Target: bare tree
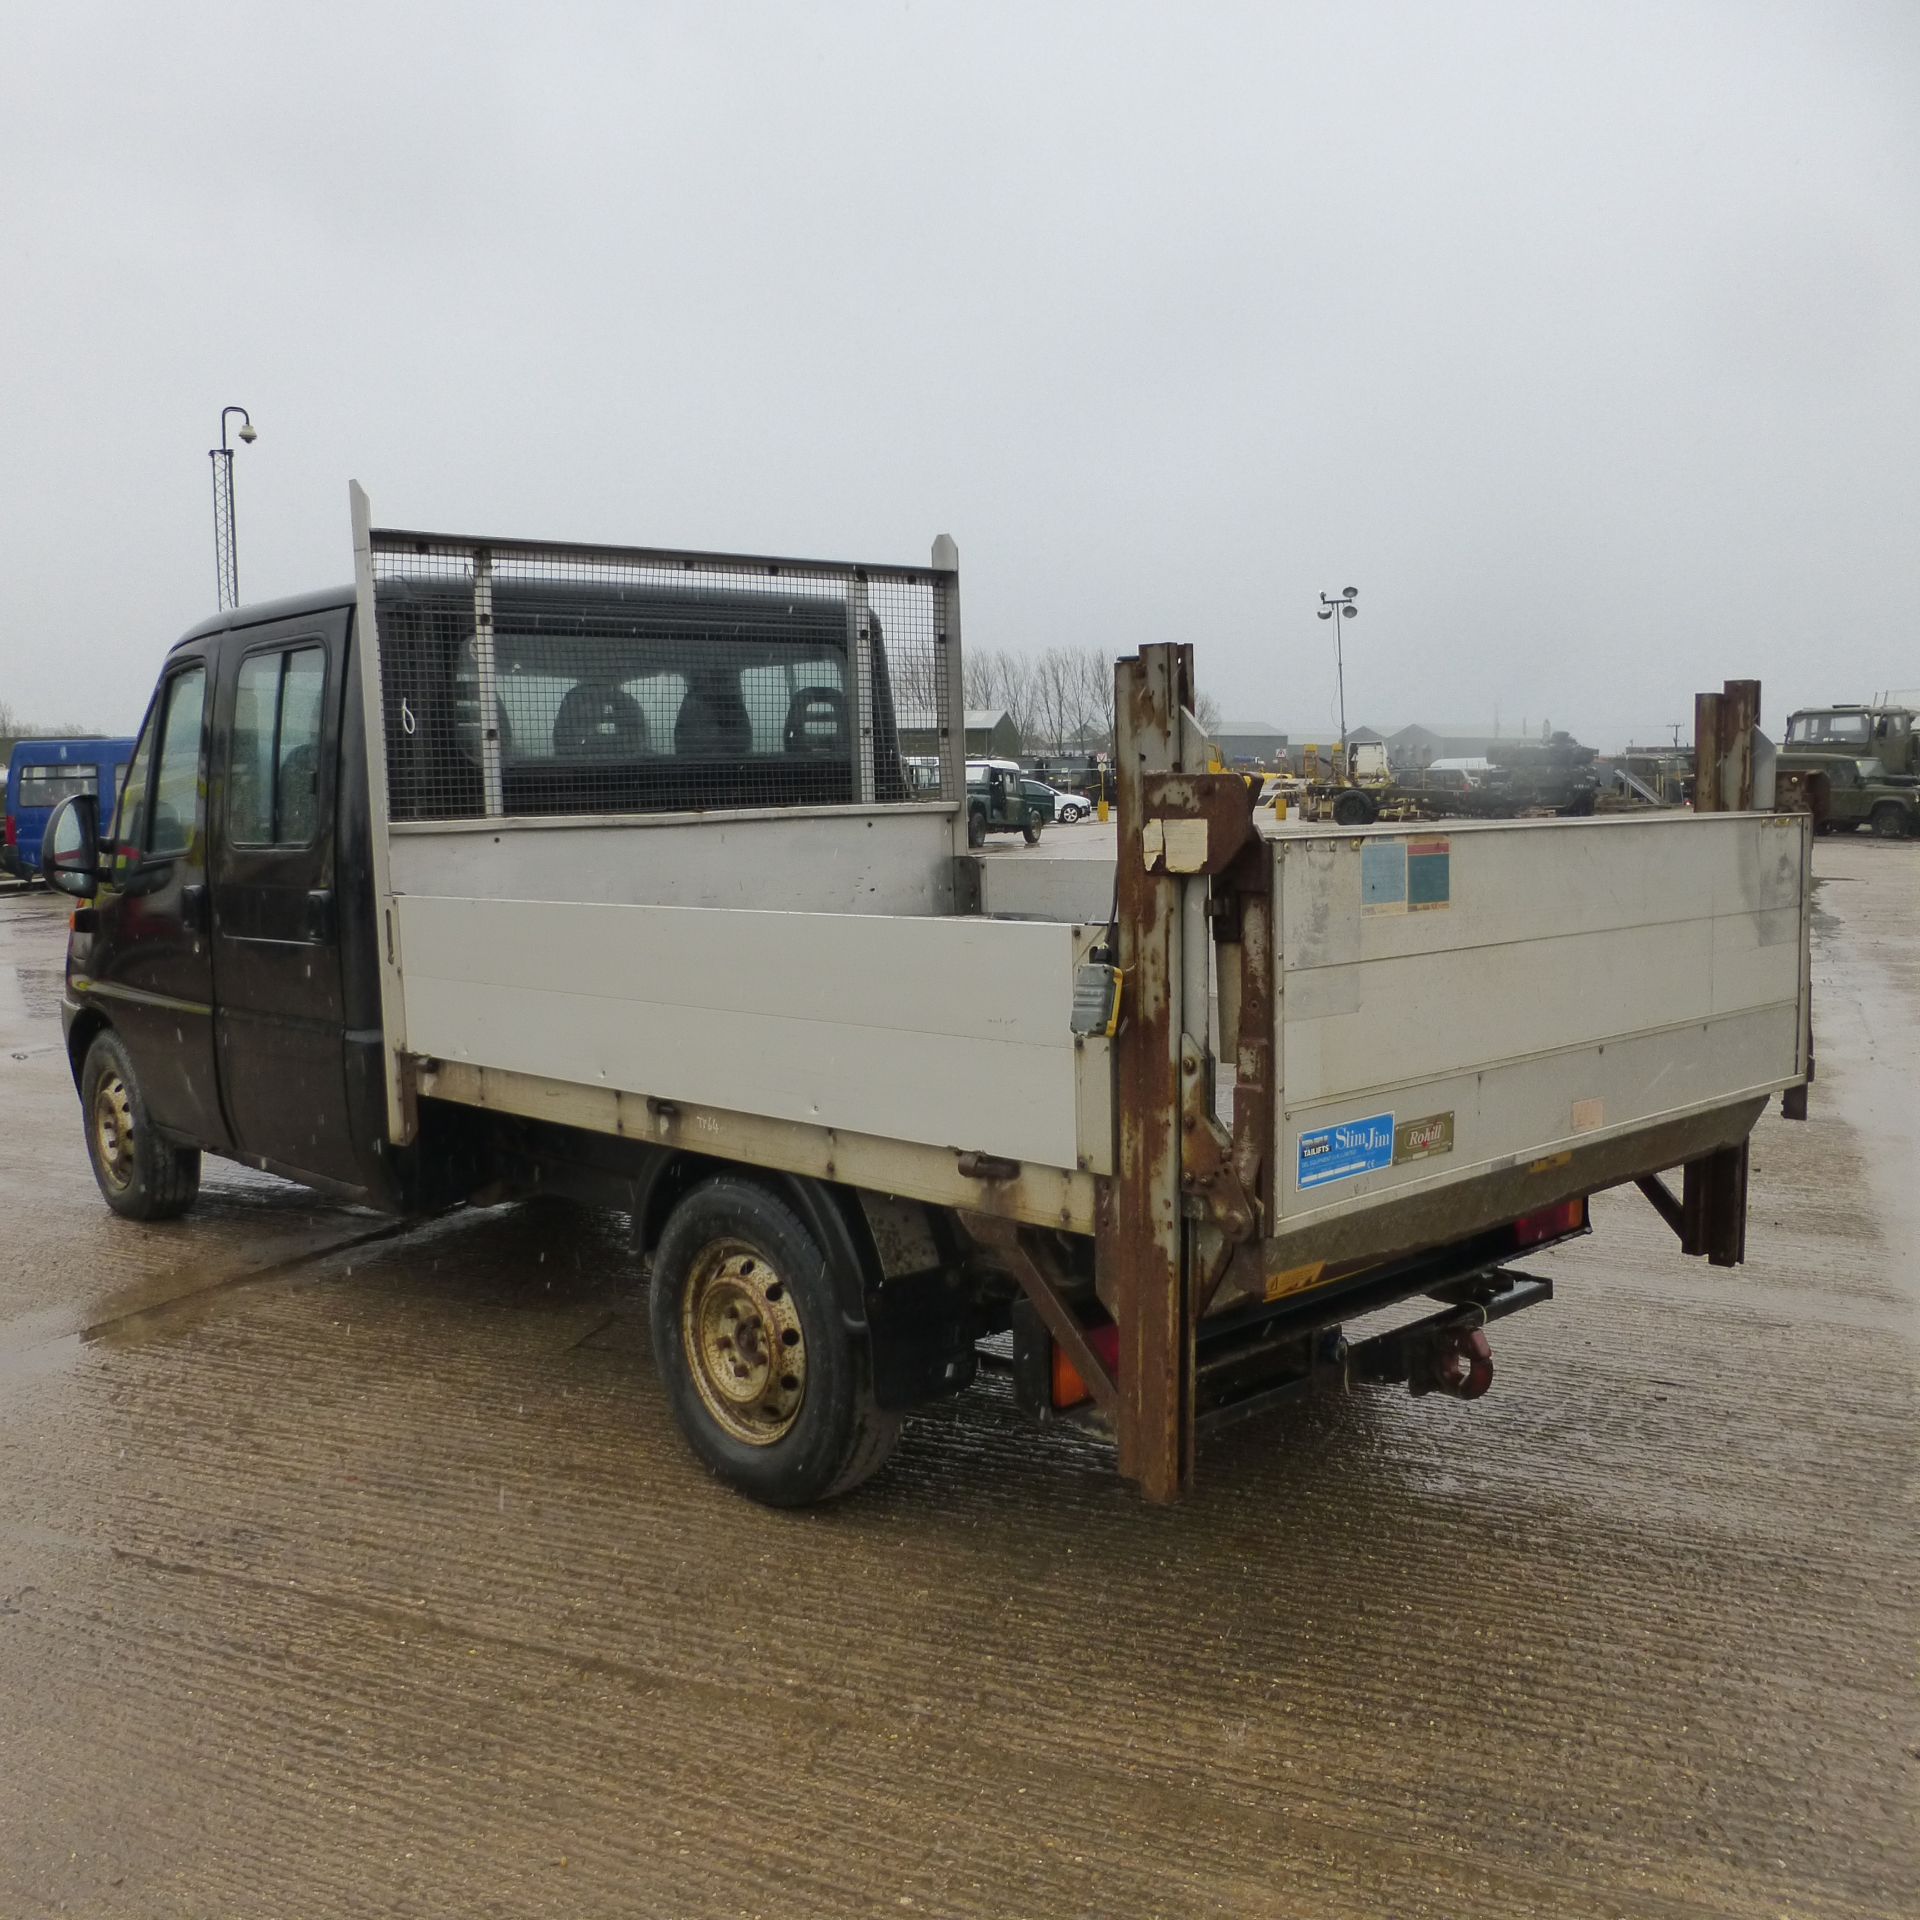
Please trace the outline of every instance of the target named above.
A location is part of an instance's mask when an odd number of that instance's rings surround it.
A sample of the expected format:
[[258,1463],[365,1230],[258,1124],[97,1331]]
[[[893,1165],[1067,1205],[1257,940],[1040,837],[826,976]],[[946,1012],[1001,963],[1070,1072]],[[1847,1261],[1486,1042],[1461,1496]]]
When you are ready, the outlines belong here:
[[92,737],[96,730],[71,720],[53,724],[35,722],[8,700],[0,696],[0,739],[82,737]]
[[1107,649],[1097,644],[1081,647],[1079,658],[1082,703],[1085,714],[1082,730],[1088,750],[1096,752],[1112,752],[1115,719],[1114,700],[1114,661]]
[[883,641],[887,679],[898,724],[907,731],[932,730],[945,703],[944,665],[934,648],[898,644],[889,638]]
[[1035,662],[1035,717],[1039,744],[1055,758],[1067,754],[1080,740],[1091,717],[1081,652],[1069,645],[1049,647]]
[[998,655],[993,649],[975,648],[965,652],[963,667],[964,700],[968,707],[979,709],[991,707],[996,703],[996,682]]

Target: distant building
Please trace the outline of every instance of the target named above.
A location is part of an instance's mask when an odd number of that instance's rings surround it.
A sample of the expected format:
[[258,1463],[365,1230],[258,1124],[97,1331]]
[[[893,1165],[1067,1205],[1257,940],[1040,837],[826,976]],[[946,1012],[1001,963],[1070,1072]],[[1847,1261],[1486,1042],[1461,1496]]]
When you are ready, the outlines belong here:
[[1277,763],[1288,751],[1288,734],[1266,723],[1254,721],[1222,721],[1211,736],[1224,761],[1231,765],[1243,762],[1263,766]]
[[1467,727],[1429,727],[1417,724],[1403,727],[1386,737],[1390,763],[1395,767],[1422,768],[1437,760],[1492,758],[1495,747],[1511,748],[1521,743],[1521,737],[1510,730],[1503,735],[1498,730]]
[[[1009,713],[1000,709],[967,709],[964,716],[964,750],[968,758],[1020,759],[1025,747],[1021,730]],[[941,747],[936,718],[925,712],[908,709],[900,712],[898,724],[902,752],[911,755],[938,755]]]
[[1020,728],[1007,711],[998,709],[968,709],[964,717],[966,754],[970,757],[1018,759],[1024,750],[1024,739]]

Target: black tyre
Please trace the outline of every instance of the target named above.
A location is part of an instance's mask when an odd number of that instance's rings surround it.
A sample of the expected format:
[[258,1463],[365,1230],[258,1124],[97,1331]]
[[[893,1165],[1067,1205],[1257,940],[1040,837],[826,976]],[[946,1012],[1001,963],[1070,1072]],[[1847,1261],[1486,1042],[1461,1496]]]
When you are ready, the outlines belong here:
[[1338,794],[1333,805],[1333,818],[1336,823],[1345,826],[1363,826],[1371,824],[1376,816],[1375,807],[1368,796],[1358,791],[1349,790]]
[[826,1254],[786,1202],[748,1180],[724,1175],[690,1191],[671,1215],[654,1257],[649,1317],[653,1348],[677,1423],[696,1455],[729,1486],[768,1506],[797,1507],[829,1499],[861,1484],[884,1464],[898,1435],[899,1415],[880,1411],[874,1400],[863,1336],[850,1332]]
[[1884,802],[1874,807],[1869,823],[1873,834],[1879,837],[1896,839],[1908,837],[1910,826],[1907,811],[1896,802]]
[[987,816],[984,808],[974,807],[969,809],[968,824],[968,845],[977,848],[984,845],[987,835]]
[[1043,825],[1036,816],[1029,814],[1023,824],[1022,830],[1023,838],[1029,846],[1039,843]]
[[126,1048],[111,1030],[96,1035],[85,1057],[79,1084],[89,1157],[98,1186],[109,1207],[124,1218],[150,1222],[178,1217],[192,1207],[199,1190],[202,1157],[197,1149],[176,1147],[155,1133]]
[[1083,815],[1084,809],[1077,805],[1068,804],[1060,809],[1058,817],[1062,824],[1071,824],[1077,822]]

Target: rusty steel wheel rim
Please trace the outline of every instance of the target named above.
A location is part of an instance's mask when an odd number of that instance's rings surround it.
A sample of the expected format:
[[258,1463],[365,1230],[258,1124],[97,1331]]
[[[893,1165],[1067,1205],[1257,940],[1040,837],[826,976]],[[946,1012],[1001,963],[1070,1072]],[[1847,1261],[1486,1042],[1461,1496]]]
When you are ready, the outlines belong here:
[[733,1438],[757,1447],[774,1444],[790,1432],[799,1414],[806,1385],[806,1347],[796,1304],[780,1273],[757,1250],[736,1240],[711,1242],[695,1259],[682,1302],[681,1333],[684,1353],[703,1404],[719,1426]]
[[133,1134],[134,1126],[130,1095],[123,1080],[116,1074],[107,1074],[97,1085],[93,1102],[93,1131],[97,1159],[104,1175],[116,1191],[124,1190],[131,1182],[134,1159]]

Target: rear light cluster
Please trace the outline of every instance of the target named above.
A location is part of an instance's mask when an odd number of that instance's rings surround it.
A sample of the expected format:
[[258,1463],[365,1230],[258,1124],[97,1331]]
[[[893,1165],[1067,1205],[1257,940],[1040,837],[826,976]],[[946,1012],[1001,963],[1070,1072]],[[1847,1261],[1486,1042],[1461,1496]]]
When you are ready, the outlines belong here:
[[18,847],[18,824],[15,816],[8,814],[5,819],[4,830],[4,844],[10,847]]
[[1517,1247],[1526,1248],[1583,1231],[1588,1223],[1588,1201],[1581,1196],[1522,1216],[1512,1224]]
[[[1055,1409],[1064,1409],[1082,1403],[1091,1397],[1091,1391],[1063,1347],[1056,1342],[1052,1346],[1051,1399]],[[1083,1328],[1089,1347],[1109,1372],[1117,1377],[1119,1352],[1118,1325],[1108,1322]]]

